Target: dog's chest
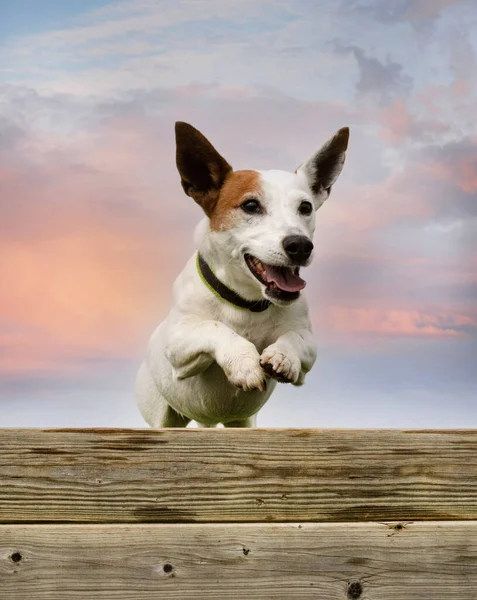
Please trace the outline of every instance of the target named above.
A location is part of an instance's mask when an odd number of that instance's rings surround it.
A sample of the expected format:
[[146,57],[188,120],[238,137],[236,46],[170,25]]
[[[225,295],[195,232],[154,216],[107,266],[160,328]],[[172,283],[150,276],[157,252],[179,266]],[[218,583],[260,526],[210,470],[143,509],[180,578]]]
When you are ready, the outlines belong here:
[[276,318],[272,313],[267,314],[261,313],[253,313],[249,311],[241,311],[240,316],[233,315],[233,318],[226,319],[226,324],[238,334],[254,344],[260,353],[268,346],[275,341],[280,334],[280,328]]

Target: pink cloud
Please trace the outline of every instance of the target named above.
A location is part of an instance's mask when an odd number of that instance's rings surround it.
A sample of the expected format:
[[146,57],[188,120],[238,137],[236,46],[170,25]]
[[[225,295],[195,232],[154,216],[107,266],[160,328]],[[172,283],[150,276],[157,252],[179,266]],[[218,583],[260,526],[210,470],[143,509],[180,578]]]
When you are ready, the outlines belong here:
[[[167,246],[177,242],[180,232],[175,232],[163,237],[159,243],[142,239],[140,232],[128,235],[100,230],[85,221],[78,229],[78,233],[28,244],[1,243],[2,259],[1,280],[8,283],[7,291],[0,296],[0,314],[5,322],[18,323],[29,332],[28,336],[12,334],[3,338],[9,358],[8,369],[13,369],[11,361],[16,357],[18,361],[17,369],[30,368],[32,364],[49,364],[56,357],[61,364],[67,354],[75,354],[123,358],[134,355],[134,349],[145,343],[146,335],[167,308],[169,294],[165,293],[163,287],[170,289],[174,276],[169,261],[158,261],[158,256],[167,256]],[[157,256],[152,255],[153,246],[157,249]]]
[[[435,106],[426,117],[419,116],[411,109],[412,103],[412,98],[405,100],[402,98],[398,98],[390,104],[386,106],[379,111],[378,117],[380,125],[380,137],[386,142],[392,144],[399,144],[405,141],[410,141],[416,139],[424,139],[429,138],[433,139],[438,135],[446,133],[450,130],[450,125],[442,119],[437,118],[440,111]],[[422,102],[423,98],[416,93],[416,100],[418,99]]]
[[461,336],[466,335],[458,328],[468,326],[477,327],[477,317],[457,313],[451,311],[434,314],[413,310],[402,310],[363,308],[354,309],[343,306],[330,306],[321,322],[326,322],[328,329],[335,333],[348,336],[363,335],[367,336],[406,337],[440,337],[444,338]]
[[386,141],[393,143],[399,142],[408,137],[412,129],[413,119],[404,100],[402,99],[396,99],[393,104],[384,108],[381,112],[380,119],[382,123],[381,134],[382,138]]
[[444,182],[450,182],[454,184],[464,192],[471,195],[477,191],[477,143],[474,142],[474,148],[468,151],[467,155],[461,156],[450,156],[430,158],[421,164],[419,168],[422,174],[431,179]]
[[415,93],[414,97],[419,104],[421,104],[427,114],[431,117],[438,118],[436,117],[442,116],[443,110],[440,102],[447,97],[448,87],[442,84],[438,85],[426,85]]
[[477,149],[475,154],[470,156],[464,157],[457,163],[457,181],[460,188],[465,192],[469,194],[473,194],[477,193]]
[[[191,243],[187,224],[173,219],[176,203],[171,198],[180,194],[178,181],[174,192],[168,182],[159,186],[155,178],[155,163],[162,161],[161,142],[154,143],[153,134],[130,123],[114,121],[108,134],[79,136],[68,146],[61,136],[39,134],[23,146],[15,165],[1,168],[2,196],[0,200],[2,215],[0,243],[0,278],[6,285],[0,297],[1,322],[16,324],[9,333],[0,333],[0,343],[4,348],[0,363],[0,374],[28,373],[57,368],[67,372],[74,371],[86,356],[120,359],[142,355],[149,335],[167,310],[173,280],[188,255]],[[163,225],[163,212],[170,221]],[[184,212],[187,216],[187,199],[184,199]]]
[[418,181],[420,167],[416,165],[407,165],[402,171],[394,172],[383,180],[370,184],[349,184],[345,185],[338,183],[329,200],[319,215],[321,231],[322,235],[335,235],[338,230],[343,234],[362,237],[363,232],[378,231],[383,229],[387,225],[406,219],[417,219],[421,220],[434,215],[435,211],[430,198],[423,194],[421,189],[414,185],[409,185],[409,181]]
[[456,78],[452,85],[451,90],[452,95],[456,97],[456,99],[461,99],[462,97],[467,98],[473,89],[475,84],[466,80],[460,78]]
[[461,4],[462,4],[467,0],[415,0],[409,4],[409,8],[405,12],[405,16],[411,20],[420,21],[435,18],[441,13],[443,9]]

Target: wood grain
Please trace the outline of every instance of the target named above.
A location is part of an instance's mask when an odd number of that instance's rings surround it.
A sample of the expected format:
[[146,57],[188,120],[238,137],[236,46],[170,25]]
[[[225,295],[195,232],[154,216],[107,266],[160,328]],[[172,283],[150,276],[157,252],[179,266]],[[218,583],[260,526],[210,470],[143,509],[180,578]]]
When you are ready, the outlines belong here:
[[126,522],[187,523],[200,522],[340,522],[390,520],[452,520],[477,519],[477,431],[315,430],[95,430],[25,430],[3,429],[0,433],[0,523],[51,522],[91,523]]
[[222,600],[242,599],[271,600],[311,599],[316,600],[346,600],[350,598],[372,600],[470,600],[477,597],[477,524],[473,522],[418,522],[378,524],[285,524],[159,525],[0,525],[0,593],[2,600],[75,600],[80,598],[108,600],[183,600],[200,598]]

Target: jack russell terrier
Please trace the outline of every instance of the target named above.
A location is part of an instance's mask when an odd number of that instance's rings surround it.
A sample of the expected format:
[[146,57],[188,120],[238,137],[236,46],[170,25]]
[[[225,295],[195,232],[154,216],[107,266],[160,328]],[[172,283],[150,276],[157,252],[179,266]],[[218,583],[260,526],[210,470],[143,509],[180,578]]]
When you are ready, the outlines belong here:
[[155,330],[150,340],[146,359],[141,366],[136,379],[136,397],[141,414],[152,428],[185,427],[193,419],[202,427],[213,427],[220,423],[227,427],[251,427],[255,425],[256,414],[269,398],[277,382],[302,385],[316,358],[307,303],[300,291],[306,286],[298,271],[311,263],[316,211],[327,198],[344,164],[349,135],[349,128],[341,129],[293,173],[279,170],[234,170],[197,129],[183,121],[175,125],[177,166],[185,193],[201,206],[206,216],[197,226],[196,239],[199,250],[189,261],[174,283],[172,308],[168,316]]

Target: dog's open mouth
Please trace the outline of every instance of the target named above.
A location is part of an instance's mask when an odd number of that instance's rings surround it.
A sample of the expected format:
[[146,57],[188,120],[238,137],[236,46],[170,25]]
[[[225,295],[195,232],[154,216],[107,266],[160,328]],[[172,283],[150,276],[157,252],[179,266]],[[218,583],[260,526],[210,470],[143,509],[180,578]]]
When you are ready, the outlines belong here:
[[299,267],[295,267],[275,266],[264,263],[250,254],[246,254],[244,257],[247,265],[252,273],[262,284],[266,286],[266,293],[271,297],[283,300],[293,300],[298,298],[301,290],[305,287],[306,283],[299,275]]

